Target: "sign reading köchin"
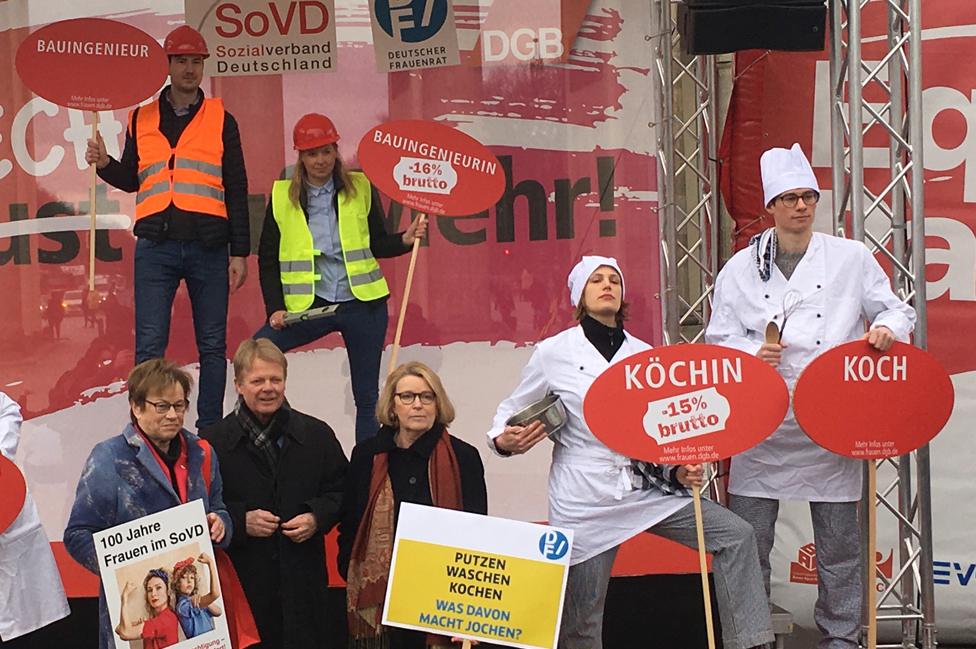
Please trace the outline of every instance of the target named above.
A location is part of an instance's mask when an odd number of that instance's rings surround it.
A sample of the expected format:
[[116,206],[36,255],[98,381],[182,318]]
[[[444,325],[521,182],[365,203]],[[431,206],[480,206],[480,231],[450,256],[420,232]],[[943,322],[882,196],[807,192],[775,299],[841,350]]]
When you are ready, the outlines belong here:
[[406,206],[431,214],[459,216],[473,214],[489,208],[501,197],[505,187],[504,171],[494,155],[475,139],[456,129],[435,122],[422,120],[401,120],[381,124],[368,131],[360,141],[358,152],[359,162],[372,183],[383,193]]
[[814,442],[833,452],[858,459],[873,460],[903,455],[924,445],[942,430],[949,418],[954,405],[954,390],[951,378],[934,356],[912,345],[897,342],[886,352],[877,351],[861,339],[834,348],[817,357],[801,374],[794,389],[794,414],[799,425]]
[[734,349],[707,344],[683,344],[652,349],[637,353],[612,365],[594,381],[584,400],[584,417],[593,434],[610,448],[628,457],[647,461],[674,464],[714,462],[749,449],[770,435],[782,422],[788,409],[789,397],[787,386],[776,370],[756,357]]

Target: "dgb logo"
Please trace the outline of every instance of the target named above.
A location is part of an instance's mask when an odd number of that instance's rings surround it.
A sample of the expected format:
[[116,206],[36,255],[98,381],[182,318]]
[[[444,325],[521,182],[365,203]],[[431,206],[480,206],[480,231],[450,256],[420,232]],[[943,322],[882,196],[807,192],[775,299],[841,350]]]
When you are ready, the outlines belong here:
[[407,43],[416,43],[425,41],[436,35],[444,24],[448,14],[448,0],[376,0],[374,7],[378,23],[385,33],[392,37]]
[[567,537],[561,532],[557,530],[549,530],[540,537],[539,546],[540,551],[544,557],[550,560],[559,560],[565,555],[569,547],[569,543]]

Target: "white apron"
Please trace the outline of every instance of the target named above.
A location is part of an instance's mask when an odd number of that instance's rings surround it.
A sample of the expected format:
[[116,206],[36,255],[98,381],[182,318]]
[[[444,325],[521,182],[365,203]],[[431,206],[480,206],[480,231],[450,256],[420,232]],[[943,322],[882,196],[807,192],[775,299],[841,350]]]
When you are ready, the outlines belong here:
[[[633,485],[630,459],[612,451],[596,438],[586,425],[582,415],[584,395],[595,379],[611,365],[586,338],[582,327],[576,326],[540,342],[523,371],[520,386],[498,407],[489,436],[489,447],[494,448],[493,439],[503,432],[506,419],[522,408],[552,392],[560,396],[567,410],[568,421],[555,440],[549,480],[549,523],[574,530],[574,544],[570,563],[575,565],[619,544],[654,525],[690,502],[687,498],[666,494],[655,488],[640,490]],[[628,333],[623,344],[614,357],[615,362],[651,346]]]
[[[28,494],[23,508],[18,517],[7,530],[0,535],[0,640],[6,642],[70,615],[59,572],[50,547],[49,540],[41,524],[35,505]],[[17,449],[21,420],[19,405],[0,391],[0,452],[12,460]]]
[[[792,392],[800,373],[813,359],[830,348],[863,337],[866,323],[888,327],[899,340],[907,340],[914,326],[915,312],[892,292],[888,278],[863,244],[815,232],[808,248],[788,281],[774,264],[768,282],[761,281],[750,246],[736,254],[721,271],[717,280],[712,316],[705,334],[706,342],[727,346],[755,355],[763,342],[765,327],[769,321],[783,322],[784,295],[791,290],[803,300],[789,317],[781,339],[786,346],[778,370]],[[791,405],[783,424],[764,442],[732,458],[728,492],[740,495],[768,498],[834,502],[853,502],[861,498],[862,462],[827,451],[808,438],[795,421]]]

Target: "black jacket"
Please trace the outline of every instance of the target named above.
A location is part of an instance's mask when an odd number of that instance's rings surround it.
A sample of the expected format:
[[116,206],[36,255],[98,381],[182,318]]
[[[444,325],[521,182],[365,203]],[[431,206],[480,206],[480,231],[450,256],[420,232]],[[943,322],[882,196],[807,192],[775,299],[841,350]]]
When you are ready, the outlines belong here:
[[[427,468],[429,459],[443,430],[443,425],[435,424],[433,428],[422,436],[408,449],[400,449],[394,442],[394,430],[385,426],[373,437],[357,445],[353,450],[340,520],[338,543],[339,547],[338,566],[341,575],[346,578],[353,543],[368,502],[373,459],[377,453],[389,453],[389,469],[395,502],[395,516],[398,517],[400,504],[404,502],[433,506]],[[463,510],[472,513],[487,514],[487,495],[482,461],[477,448],[451,435],[450,440],[459,465]]]
[[[260,283],[268,317],[276,311],[286,310],[281,282],[279,254],[280,240],[280,230],[273,214],[273,199],[269,199],[258,251]],[[376,188],[371,186],[371,205],[367,218],[370,241],[370,249],[374,257],[379,258],[395,257],[410,251],[411,247],[402,243],[402,232],[388,233],[385,225],[382,205]],[[333,178],[335,189],[333,204],[336,216],[338,219],[338,195],[343,186],[340,175],[335,174]],[[300,203],[308,221],[307,194],[303,186],[300,195]]]
[[[135,236],[157,241],[168,239],[199,240],[208,246],[229,245],[229,255],[244,257],[250,253],[250,229],[247,199],[248,186],[238,124],[231,114],[225,111],[222,139],[223,146],[222,171],[227,218],[181,210],[171,203],[166,210],[137,220],[133,229]],[[139,186],[137,137],[128,129],[121,160],[110,159],[109,164],[97,172],[103,181],[123,191],[136,192]],[[188,115],[177,117],[168,99],[169,86],[159,95],[160,130],[172,147],[176,146],[183,132],[202,105],[203,92],[198,90],[198,101],[191,107]],[[131,124],[135,125],[139,107],[132,112]]]
[[[331,428],[323,422],[292,409],[277,425],[284,440],[275,471],[255,447],[234,413],[201,433],[202,437],[211,443],[218,457],[226,505],[236,531],[228,552],[238,573],[262,637],[269,641],[266,646],[301,649],[321,646],[326,629],[326,601],[328,581],[323,537],[337,522],[348,464],[344,453]],[[267,538],[250,537],[246,533],[245,513],[256,508],[273,512],[284,522],[301,513],[314,512],[318,525],[318,532],[305,542],[297,544],[278,532]]]

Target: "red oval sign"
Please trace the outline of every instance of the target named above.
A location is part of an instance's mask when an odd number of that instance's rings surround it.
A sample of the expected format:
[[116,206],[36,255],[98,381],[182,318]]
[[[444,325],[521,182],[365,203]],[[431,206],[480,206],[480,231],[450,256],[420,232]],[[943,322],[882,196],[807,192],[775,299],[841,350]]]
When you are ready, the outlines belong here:
[[17,466],[11,460],[0,454],[0,496],[0,534],[6,531],[22,511],[26,496],[26,485],[23,475]]
[[418,120],[400,120],[378,125],[365,134],[359,143],[358,158],[365,173],[380,191],[406,206],[431,214],[462,216],[483,211],[496,202],[504,191],[505,181],[504,171],[497,159],[486,147],[465,133],[432,121]]
[[85,110],[110,110],[135,105],[160,90],[168,72],[167,58],[157,41],[143,31],[118,21],[96,18],[81,18],[52,23],[30,34],[19,46],[16,55],[16,68],[23,82],[36,94],[60,106]]
[[596,379],[584,399],[584,416],[587,424],[596,436],[610,448],[630,458],[672,464],[715,462],[749,449],[770,435],[784,420],[790,402],[787,386],[775,369],[751,355],[730,348],[704,344],[682,344],[643,351],[615,363]]
[[932,355],[914,346],[897,342],[886,352],[879,352],[860,339],[829,350],[810,363],[800,376],[794,390],[794,414],[799,425],[814,442],[835,453],[859,459],[877,459],[903,455],[925,444],[943,429],[953,409],[954,389],[948,373]]

